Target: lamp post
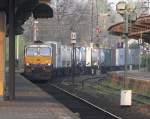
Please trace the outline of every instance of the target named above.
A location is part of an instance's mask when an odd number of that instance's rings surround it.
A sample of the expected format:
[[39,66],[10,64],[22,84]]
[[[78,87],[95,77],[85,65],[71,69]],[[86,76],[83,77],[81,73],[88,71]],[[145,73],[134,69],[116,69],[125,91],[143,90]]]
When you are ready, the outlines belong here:
[[[124,77],[124,82],[123,80],[124,89],[128,88],[126,86],[127,75],[128,65],[128,36],[129,30],[128,32],[129,17],[132,17],[129,15],[135,11],[135,6],[130,4],[128,4],[124,1],[120,1],[116,6],[116,9],[119,14],[123,17],[124,21],[124,31],[123,36],[125,39],[125,62]],[[130,90],[122,90],[121,93],[121,106],[127,106],[131,105],[131,95],[132,91]],[[127,98],[128,100],[128,101],[126,100]]]

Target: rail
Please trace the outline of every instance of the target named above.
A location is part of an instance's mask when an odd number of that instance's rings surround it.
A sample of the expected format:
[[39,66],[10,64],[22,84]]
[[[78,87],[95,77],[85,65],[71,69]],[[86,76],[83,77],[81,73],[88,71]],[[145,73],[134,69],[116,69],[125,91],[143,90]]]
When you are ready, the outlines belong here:
[[99,110],[111,116],[112,118],[117,119],[122,119],[122,118],[111,113],[101,108],[86,100],[80,97],[65,90],[53,84],[50,84],[50,86],[52,86],[57,89],[75,98],[78,100],[79,100],[97,109],[98,110]]

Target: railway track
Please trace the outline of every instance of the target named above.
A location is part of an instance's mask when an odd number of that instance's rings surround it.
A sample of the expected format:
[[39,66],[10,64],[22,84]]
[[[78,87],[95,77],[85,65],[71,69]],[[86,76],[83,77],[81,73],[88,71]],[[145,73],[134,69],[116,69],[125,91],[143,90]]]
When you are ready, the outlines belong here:
[[37,85],[42,89],[45,91],[49,94],[53,96],[53,97],[64,105],[73,112],[78,115],[79,115],[79,118],[84,119],[121,119],[121,118],[111,113],[104,110],[99,107],[98,107],[87,101],[75,95],[68,92],[63,89],[56,86],[48,83],[43,83],[45,84],[37,83],[39,84],[35,84]]

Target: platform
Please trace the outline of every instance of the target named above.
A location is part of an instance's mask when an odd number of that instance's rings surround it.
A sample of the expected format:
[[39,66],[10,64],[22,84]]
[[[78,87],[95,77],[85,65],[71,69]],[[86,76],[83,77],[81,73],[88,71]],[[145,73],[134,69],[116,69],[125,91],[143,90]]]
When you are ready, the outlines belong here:
[[150,73],[145,71],[146,72],[142,71],[138,71],[137,70],[133,71],[128,71],[126,80],[124,80],[124,71],[120,71],[112,72],[108,73],[108,78],[112,80],[114,84],[115,83],[116,85],[120,84],[118,85],[123,86],[123,82],[125,81],[125,85],[129,88],[137,92],[138,94],[147,95],[149,96],[150,86]]
[[16,100],[11,102],[7,101],[0,101],[0,119],[78,119],[73,112],[72,112],[57,101],[51,96],[49,95],[45,92],[40,89],[40,88],[33,84],[18,73],[16,73]]
[[[132,79],[141,80],[149,80],[150,82],[150,72],[144,71],[145,70],[140,71],[136,70],[131,70],[133,71],[128,71],[128,78]],[[118,72],[114,72],[121,76],[125,75],[124,74],[124,71],[116,71]]]

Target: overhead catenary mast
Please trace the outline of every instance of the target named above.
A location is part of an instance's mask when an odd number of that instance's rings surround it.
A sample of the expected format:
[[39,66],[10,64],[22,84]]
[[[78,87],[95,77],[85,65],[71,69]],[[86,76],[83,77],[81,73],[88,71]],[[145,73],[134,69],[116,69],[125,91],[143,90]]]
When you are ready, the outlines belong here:
[[93,24],[94,18],[93,19],[94,13],[94,2],[95,1],[91,0],[91,6],[92,4],[91,8],[92,6],[91,10],[92,8],[91,13],[91,37],[90,41],[91,53],[91,67],[92,65],[92,55],[93,41],[93,34],[94,22]]

